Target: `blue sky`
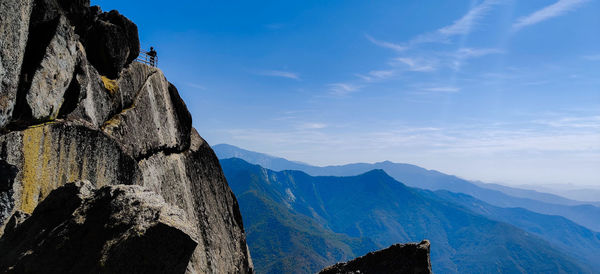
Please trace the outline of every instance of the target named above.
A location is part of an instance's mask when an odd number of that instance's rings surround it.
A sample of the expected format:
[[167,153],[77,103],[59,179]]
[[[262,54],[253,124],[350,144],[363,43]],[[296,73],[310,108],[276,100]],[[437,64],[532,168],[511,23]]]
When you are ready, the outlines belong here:
[[105,10],[117,9],[138,24],[142,47],[156,46],[159,54],[159,66],[178,88],[193,115],[195,127],[210,144],[224,143],[318,165],[389,160],[410,163],[471,179],[512,184],[555,184],[600,185],[600,0],[532,0],[364,1],[350,0],[336,1],[140,1],[92,0]]

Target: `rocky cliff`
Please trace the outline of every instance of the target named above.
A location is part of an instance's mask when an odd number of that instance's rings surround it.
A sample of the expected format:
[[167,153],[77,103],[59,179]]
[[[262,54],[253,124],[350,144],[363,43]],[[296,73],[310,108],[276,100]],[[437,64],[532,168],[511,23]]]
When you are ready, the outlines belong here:
[[393,245],[388,248],[366,254],[366,255],[345,263],[339,263],[322,270],[319,274],[351,274],[355,273],[370,274],[387,273],[410,274],[428,274],[432,273],[430,259],[430,245],[429,241],[425,240],[418,244],[414,243],[408,244],[397,244]]
[[[154,270],[167,269],[192,273],[244,273],[253,272],[237,201],[229,188],[213,151],[192,126],[191,117],[175,86],[169,83],[159,69],[132,61],[139,55],[139,43],[136,25],[116,11],[104,12],[98,7],[90,7],[89,0],[2,0],[0,5],[0,155],[0,241],[1,267],[35,272],[35,265],[28,263],[45,257],[54,259],[54,265],[73,265],[73,269],[61,268],[62,272],[78,272],[65,250],[73,241],[62,238],[67,233],[77,234],[90,230],[85,225],[104,224],[129,218],[122,226],[110,231],[97,230],[84,242],[97,245],[78,248],[95,251],[101,246],[103,263],[98,265],[97,272],[111,272],[111,267],[126,263],[117,258],[142,247],[164,246],[167,250],[177,250],[182,254],[168,266],[155,264]],[[55,204],[70,204],[55,197],[49,203],[44,200],[54,191],[65,186],[76,196],[62,199],[80,201],[67,210]],[[81,195],[69,182],[90,181],[89,193]],[[155,200],[159,204],[142,210],[127,209],[127,206],[146,205]],[[135,243],[129,251],[122,248],[124,242]],[[103,208],[111,208],[102,216],[94,216]],[[46,245],[36,242],[41,236],[47,237]],[[164,222],[163,213],[174,218]],[[48,225],[48,216],[58,216]],[[149,190],[158,195],[139,194]],[[59,245],[47,245],[52,241],[63,243]],[[164,250],[153,255],[167,255]],[[171,244],[164,237],[175,239]],[[121,185],[136,185],[142,187],[126,187]]]

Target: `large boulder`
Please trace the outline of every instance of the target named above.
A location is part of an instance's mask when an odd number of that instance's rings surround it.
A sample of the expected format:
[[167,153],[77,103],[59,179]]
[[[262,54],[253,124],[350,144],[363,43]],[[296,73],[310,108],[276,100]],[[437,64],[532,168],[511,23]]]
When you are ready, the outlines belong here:
[[430,259],[430,245],[429,241],[425,240],[418,244],[414,243],[406,244],[397,244],[393,245],[388,248],[374,252],[369,253],[364,256],[355,259],[345,263],[339,263],[324,269],[318,274],[351,274],[355,273],[368,274],[391,273],[406,274],[428,274],[432,273]]
[[196,244],[195,236],[182,211],[165,203],[161,196],[138,186],[108,186],[97,190],[87,181],[67,184],[53,191],[35,210],[29,218],[19,213],[15,214],[0,241],[0,271],[20,273],[184,273]]
[[88,58],[101,74],[113,79],[117,78],[122,68],[133,61],[139,54],[140,49],[137,26],[132,22],[115,10],[98,15],[87,30],[84,39],[84,44],[89,54]]
[[90,60],[100,73],[113,79],[117,78],[121,69],[134,60],[139,54],[139,40],[137,26],[127,18],[116,11],[102,12],[98,6],[90,7],[90,0],[36,0],[32,15],[32,31],[39,37],[43,37],[41,31],[46,30],[48,25],[57,20],[60,16],[64,16],[68,19],[88,51]]
[[20,73],[29,32],[29,28],[30,16],[33,4],[33,0],[2,0],[0,3],[0,99],[0,131],[10,122],[16,101]]

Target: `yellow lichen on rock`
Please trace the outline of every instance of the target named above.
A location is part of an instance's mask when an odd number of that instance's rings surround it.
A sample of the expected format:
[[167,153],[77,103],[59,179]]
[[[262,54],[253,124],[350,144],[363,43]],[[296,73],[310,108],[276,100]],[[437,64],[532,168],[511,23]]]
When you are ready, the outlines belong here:
[[39,177],[37,172],[41,170],[40,161],[40,155],[43,159],[43,153],[40,153],[42,141],[44,134],[44,128],[40,127],[36,127],[28,129],[23,132],[23,155],[24,161],[22,185],[22,193],[20,209],[21,210],[26,213],[32,213],[34,209],[37,205],[40,193],[40,186],[44,184]]
[[105,76],[101,76],[102,81],[106,90],[109,91],[110,94],[113,95],[117,92],[119,88],[116,80],[109,79],[109,78]]

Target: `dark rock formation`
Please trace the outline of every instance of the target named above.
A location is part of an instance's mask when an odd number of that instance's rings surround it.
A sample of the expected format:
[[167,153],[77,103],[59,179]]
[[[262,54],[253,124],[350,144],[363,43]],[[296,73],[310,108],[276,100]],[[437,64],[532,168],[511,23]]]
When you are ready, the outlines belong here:
[[[35,267],[67,255],[59,252],[53,253],[47,243],[76,244],[66,238],[87,242],[109,244],[102,230],[84,239],[79,228],[94,232],[96,228],[71,224],[70,217],[36,214],[52,191],[70,182],[87,180],[102,193],[108,189],[131,189],[121,185],[136,185],[145,186],[164,198],[167,204],[181,208],[183,218],[191,224],[183,236],[158,223],[147,230],[142,238],[119,242],[118,248],[111,246],[112,257],[101,257],[106,266],[145,264],[159,270],[158,262],[137,256],[136,250],[159,242],[147,243],[145,239],[159,241],[165,235],[177,238],[194,235],[196,243],[192,246],[183,240],[162,243],[167,250],[192,251],[188,254],[172,253],[180,257],[172,262],[179,265],[166,272],[247,273],[253,269],[246,244],[245,235],[237,202],[224,177],[218,161],[212,150],[192,127],[191,115],[176,89],[157,68],[133,62],[140,51],[136,25],[114,10],[105,14],[97,7],[89,7],[89,0],[2,0],[0,4],[0,142],[0,238],[5,245],[0,253],[4,267],[14,266],[16,270],[39,272]],[[88,225],[102,225],[101,216],[116,216],[127,211],[131,219],[145,218],[147,212],[136,202],[117,212],[114,208],[90,206],[80,220],[96,220]],[[14,233],[29,233],[39,233],[28,242],[15,243]],[[72,261],[78,268],[88,263],[91,268],[83,272],[94,272],[98,262],[87,256],[88,261]],[[44,231],[30,230],[45,225]],[[22,252],[26,246],[35,253]],[[106,224],[121,220],[112,217]],[[179,263],[182,258],[186,260],[182,269]],[[117,184],[118,188],[101,188]],[[29,232],[19,230],[26,225]],[[72,212],[79,212],[84,209],[74,208]],[[50,221],[58,223],[51,229]],[[168,256],[156,250],[156,255]],[[100,273],[107,269],[97,268]]]
[[106,13],[103,13],[97,16],[91,25],[86,31],[84,44],[87,50],[94,53],[89,55],[89,60],[98,70],[102,74],[114,80],[122,68],[133,61],[139,55],[139,42],[137,26],[135,24],[115,10]]
[[165,203],[161,196],[138,186],[107,186],[95,191],[89,182],[68,183],[51,192],[45,200],[41,202],[30,217],[24,219],[21,214],[15,214],[9,223],[4,236],[0,241],[0,268],[18,273],[183,273],[197,244],[190,224],[186,221],[182,210],[172,207]]
[[418,244],[414,243],[408,244],[399,244],[393,245],[388,248],[366,254],[366,255],[345,263],[339,263],[322,270],[319,274],[345,274],[358,273],[367,274],[390,273],[423,274],[432,273],[430,261],[430,245],[429,241],[425,240]]

